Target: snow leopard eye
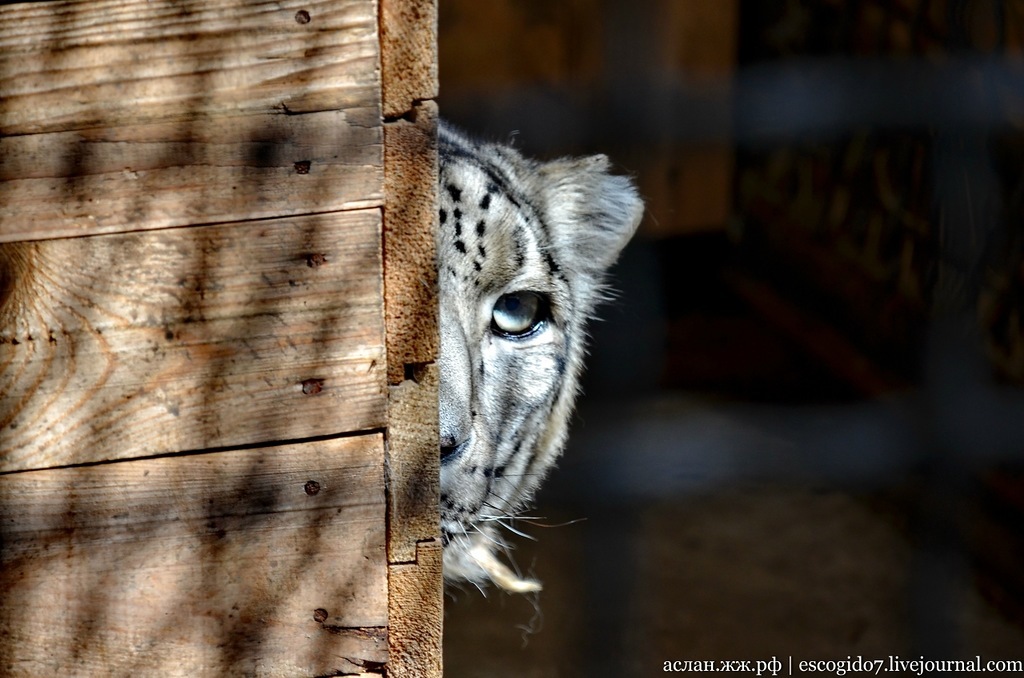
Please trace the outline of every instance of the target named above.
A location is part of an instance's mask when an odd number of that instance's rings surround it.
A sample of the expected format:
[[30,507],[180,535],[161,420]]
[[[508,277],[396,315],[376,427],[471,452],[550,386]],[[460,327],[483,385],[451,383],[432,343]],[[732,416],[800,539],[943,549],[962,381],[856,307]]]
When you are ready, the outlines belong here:
[[502,336],[515,338],[524,337],[534,332],[547,318],[547,302],[542,296],[536,293],[527,291],[518,291],[502,295],[495,304],[492,311],[492,331]]

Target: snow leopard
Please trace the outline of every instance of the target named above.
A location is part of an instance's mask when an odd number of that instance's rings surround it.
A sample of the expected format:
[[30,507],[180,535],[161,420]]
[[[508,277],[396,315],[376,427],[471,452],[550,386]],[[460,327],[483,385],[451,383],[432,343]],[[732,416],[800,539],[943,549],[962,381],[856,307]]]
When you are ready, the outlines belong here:
[[498,526],[515,530],[509,522],[522,512],[564,448],[586,352],[586,322],[605,295],[605,274],[634,233],[643,215],[643,203],[631,178],[611,173],[609,159],[603,155],[540,161],[526,158],[510,145],[476,142],[443,121],[439,126],[439,209],[436,242],[440,305],[439,414],[441,477],[440,508],[444,575],[447,582],[467,581],[482,587],[490,583],[510,592],[539,591],[541,582],[521,575],[499,556],[509,551]]

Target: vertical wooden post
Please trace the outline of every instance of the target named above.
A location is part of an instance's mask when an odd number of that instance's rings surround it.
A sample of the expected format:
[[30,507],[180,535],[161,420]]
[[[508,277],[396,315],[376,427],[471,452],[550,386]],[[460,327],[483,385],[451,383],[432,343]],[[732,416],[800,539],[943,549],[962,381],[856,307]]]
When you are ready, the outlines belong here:
[[437,104],[436,0],[380,0],[383,110],[385,117],[385,200],[384,223],[386,314],[388,341],[389,424],[387,458],[389,496],[388,501],[389,622],[389,670],[400,676],[440,676],[442,671],[441,642],[443,616],[440,539],[436,509],[439,501],[439,464],[437,412],[437,305],[433,300],[437,285],[433,237],[437,215]]
[[444,612],[442,601],[441,554],[437,508],[440,491],[437,419],[437,305],[434,301],[437,284],[433,238],[437,216],[437,62],[437,0],[380,0],[384,127],[384,276],[388,361],[389,419],[387,457],[388,480],[389,676],[441,676],[441,634]]

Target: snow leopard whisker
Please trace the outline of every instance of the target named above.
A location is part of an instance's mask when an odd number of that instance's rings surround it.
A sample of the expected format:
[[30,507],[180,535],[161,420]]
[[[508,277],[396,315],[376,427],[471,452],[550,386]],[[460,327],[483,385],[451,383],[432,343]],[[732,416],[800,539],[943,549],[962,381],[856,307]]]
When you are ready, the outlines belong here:
[[[524,508],[517,504],[493,492],[489,492],[487,500],[482,501],[482,505],[495,511],[501,514],[511,516],[521,512]],[[489,502],[490,499],[498,500],[504,506],[499,506]]]
[[543,520],[547,518],[540,516],[509,515],[485,515],[480,518],[481,521],[494,521],[507,519],[512,520],[520,520],[533,522],[536,525],[535,521]]
[[539,516],[525,515],[523,509],[504,510],[501,508],[485,501],[483,505],[497,512],[493,514],[484,514],[480,515],[479,520],[483,522],[506,520],[542,521],[548,519],[544,516]]
[[498,547],[504,549],[508,549],[508,544],[494,535],[488,533],[488,531],[481,529],[477,524],[472,524],[471,526],[473,530]]
[[544,520],[546,518],[524,517],[519,517],[518,519],[528,523],[532,526],[543,528],[557,528],[570,526],[579,523],[587,521],[589,518],[583,517],[569,520],[559,523],[549,523],[537,522],[540,520]]
[[505,522],[502,518],[495,517],[491,519],[502,527],[516,535],[529,539],[532,541],[538,541],[537,538],[513,527],[509,524]]

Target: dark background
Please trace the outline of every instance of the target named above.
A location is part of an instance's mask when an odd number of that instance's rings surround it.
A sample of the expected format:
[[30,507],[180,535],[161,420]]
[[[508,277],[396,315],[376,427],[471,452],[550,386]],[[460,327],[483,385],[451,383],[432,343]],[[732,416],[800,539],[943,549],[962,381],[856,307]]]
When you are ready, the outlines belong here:
[[445,624],[445,673],[452,676],[659,675],[665,661],[880,658],[1024,658],[1024,339],[1022,335],[1024,276],[1024,0],[639,0],[441,0],[439,33],[442,116],[481,137],[512,141],[525,153],[542,157],[603,152],[637,179],[649,207],[642,228],[614,271],[615,298],[592,326],[592,355],[566,455],[538,497],[536,510],[514,524],[537,542],[510,534],[517,566],[546,583],[536,598],[449,587]]

